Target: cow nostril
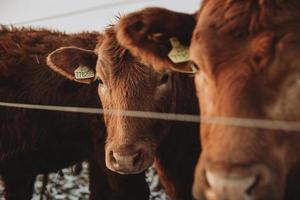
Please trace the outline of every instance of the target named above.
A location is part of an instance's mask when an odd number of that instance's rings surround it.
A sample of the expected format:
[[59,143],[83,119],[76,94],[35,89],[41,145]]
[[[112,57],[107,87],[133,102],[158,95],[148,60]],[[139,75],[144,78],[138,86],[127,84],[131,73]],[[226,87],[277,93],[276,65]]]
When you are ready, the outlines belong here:
[[133,160],[133,166],[136,166],[139,162],[141,159],[141,155],[142,155],[141,151],[137,151],[139,152],[135,154]]
[[110,155],[109,153],[111,163],[115,166],[118,164],[113,152],[112,150],[110,153]]
[[260,177],[261,176],[257,175],[256,174],[254,182],[246,189],[245,194],[249,195],[250,196],[256,186],[258,185]]

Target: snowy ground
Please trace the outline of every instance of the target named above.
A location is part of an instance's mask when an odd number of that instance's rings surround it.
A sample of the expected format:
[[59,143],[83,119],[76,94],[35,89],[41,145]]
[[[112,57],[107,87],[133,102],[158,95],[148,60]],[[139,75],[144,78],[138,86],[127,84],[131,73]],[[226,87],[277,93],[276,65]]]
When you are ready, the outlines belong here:
[[[61,176],[57,173],[50,174],[49,179],[46,190],[44,196],[43,200],[88,200],[89,196],[88,181],[88,165],[84,162],[83,169],[79,176],[74,176],[72,172],[74,170],[71,168],[63,169],[63,176]],[[159,179],[156,173],[154,168],[150,168],[147,173],[146,180],[149,184],[150,189],[151,193],[149,200],[167,200],[167,197],[165,193],[161,188],[159,183]],[[43,176],[38,176],[35,184],[33,200],[40,200],[40,193],[42,188],[42,184]],[[0,180],[0,200],[4,200],[3,195],[3,188]]]

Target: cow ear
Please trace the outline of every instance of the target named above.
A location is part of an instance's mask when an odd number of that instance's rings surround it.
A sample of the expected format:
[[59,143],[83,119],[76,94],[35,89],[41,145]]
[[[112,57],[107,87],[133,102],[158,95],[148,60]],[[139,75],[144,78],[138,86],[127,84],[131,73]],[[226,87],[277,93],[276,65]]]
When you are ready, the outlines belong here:
[[121,18],[116,27],[117,39],[120,44],[126,48],[129,49],[132,54],[140,58],[143,63],[150,64],[159,71],[169,69],[177,69],[180,71],[191,71],[190,64],[188,61],[188,47],[191,41],[192,33],[196,23],[196,15],[187,14],[175,12],[166,9],[158,8],[149,8],[136,12],[132,13]]
[[97,59],[97,55],[91,50],[82,49],[77,47],[71,47],[62,47],[54,51],[48,55],[47,59],[47,63],[50,68],[69,79],[82,83],[89,84],[95,80],[95,70]]

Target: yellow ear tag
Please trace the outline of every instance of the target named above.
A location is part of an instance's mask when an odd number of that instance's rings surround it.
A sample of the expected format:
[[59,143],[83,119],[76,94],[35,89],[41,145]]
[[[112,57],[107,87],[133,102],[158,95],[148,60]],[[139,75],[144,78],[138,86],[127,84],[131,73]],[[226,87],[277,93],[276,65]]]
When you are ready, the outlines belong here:
[[179,40],[175,37],[171,37],[173,38],[170,38],[170,42],[173,48],[172,49],[168,55],[168,56],[173,63],[181,63],[189,61],[189,54],[188,47],[184,46],[185,45],[180,44]]
[[75,78],[78,79],[85,79],[94,78],[95,76],[95,75],[94,71],[90,68],[86,66],[80,65],[74,72]]

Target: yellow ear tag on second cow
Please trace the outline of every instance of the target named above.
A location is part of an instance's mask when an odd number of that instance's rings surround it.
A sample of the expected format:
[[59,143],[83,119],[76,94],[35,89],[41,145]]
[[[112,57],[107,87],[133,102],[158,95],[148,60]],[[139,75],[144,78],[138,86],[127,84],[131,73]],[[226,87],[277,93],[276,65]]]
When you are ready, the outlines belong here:
[[95,76],[95,75],[94,71],[90,68],[86,66],[80,65],[74,72],[75,78],[79,80],[80,79],[85,79],[94,78]]
[[176,37],[172,37],[171,39],[170,37],[170,42],[173,48],[172,49],[168,55],[168,56],[173,63],[181,63],[189,61],[189,54],[188,47],[182,45]]

